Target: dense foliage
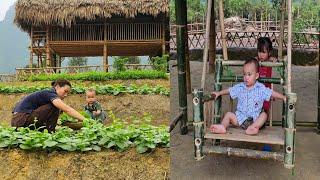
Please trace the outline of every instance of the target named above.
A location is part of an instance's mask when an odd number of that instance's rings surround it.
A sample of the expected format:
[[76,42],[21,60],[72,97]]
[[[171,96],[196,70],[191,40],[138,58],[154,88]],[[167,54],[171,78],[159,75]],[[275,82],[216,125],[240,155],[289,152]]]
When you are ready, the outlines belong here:
[[[110,112],[110,119],[113,121],[110,126],[106,126],[93,120],[87,119],[83,122],[83,127],[79,130],[75,131],[67,127],[57,127],[55,133],[49,133],[45,130],[42,132],[28,128],[20,128],[16,129],[12,127],[0,127],[0,148],[13,148],[17,147],[28,150],[38,150],[43,149],[51,151],[53,150],[76,151],[90,151],[92,150],[99,151],[103,148],[112,149],[119,151],[123,151],[134,146],[139,153],[143,153],[151,149],[158,147],[169,147],[169,134],[166,126],[157,127],[147,124],[146,124],[142,118],[142,123],[138,124],[133,124],[126,126],[126,123],[117,118]],[[146,116],[146,120],[150,119]]]
[[[154,87],[153,87],[146,85],[138,86],[134,84],[127,86],[120,84],[112,84],[110,85],[95,85],[91,87],[86,87],[79,85],[73,86],[72,89],[71,93],[74,94],[84,94],[86,90],[86,89],[91,88],[95,89],[97,94],[108,95],[117,95],[126,93],[129,94],[158,94],[162,95],[169,96],[170,92],[170,90],[162,86],[158,85]],[[51,87],[45,86],[1,86],[0,84],[0,93],[30,93],[41,90],[45,89],[49,89]]]
[[169,57],[169,55],[164,55],[161,57],[153,57],[150,59],[150,63],[152,66],[154,70],[166,72],[168,67],[168,62],[167,64]]
[[[252,20],[250,21],[257,20],[257,21],[261,20],[265,21],[270,15],[271,20],[280,20],[280,14],[281,0],[224,0],[224,14],[226,18],[234,16],[238,16]],[[319,30],[320,26],[320,5],[319,0],[292,0],[293,23],[294,31],[304,31],[308,27],[313,26]],[[187,7],[188,23],[201,22],[205,22],[205,16],[207,5],[207,1],[203,0],[187,0]],[[170,21],[175,24],[175,0],[170,0]],[[218,12],[218,1],[214,1],[215,5],[215,11]]]
[[168,75],[165,72],[153,70],[129,70],[131,71],[115,72],[89,72],[73,74],[47,74],[31,75],[27,77],[20,77],[21,80],[30,81],[51,81],[59,79],[73,80],[94,81],[119,80],[118,79],[124,80],[129,79],[168,79]]

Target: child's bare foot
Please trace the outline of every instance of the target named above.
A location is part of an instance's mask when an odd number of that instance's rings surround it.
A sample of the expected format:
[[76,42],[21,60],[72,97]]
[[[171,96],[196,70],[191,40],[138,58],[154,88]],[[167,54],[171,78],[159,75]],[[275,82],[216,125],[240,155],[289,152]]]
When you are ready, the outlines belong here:
[[259,130],[260,129],[253,126],[249,126],[246,130],[245,133],[248,135],[254,135],[258,134]]
[[210,130],[212,133],[221,134],[225,134],[226,133],[226,129],[223,125],[219,124],[214,124],[216,125],[212,125],[210,128]]

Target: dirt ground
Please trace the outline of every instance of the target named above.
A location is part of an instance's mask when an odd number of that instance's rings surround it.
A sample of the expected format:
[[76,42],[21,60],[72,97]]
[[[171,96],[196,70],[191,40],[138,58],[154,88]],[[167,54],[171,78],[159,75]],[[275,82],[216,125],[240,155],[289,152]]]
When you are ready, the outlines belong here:
[[[17,149],[0,149],[0,178],[3,179],[107,179],[167,179],[170,170],[169,163],[169,149],[163,148],[158,148],[150,153],[142,154],[138,154],[134,148],[124,152],[117,152],[110,150],[104,150],[100,152],[89,152],[85,153],[75,152],[47,152],[43,151],[35,152],[25,151]],[[160,95],[120,95],[116,96],[102,95],[98,95],[97,99],[101,102],[104,109],[108,111],[112,110],[117,117],[123,118],[127,118],[131,116],[143,117],[144,113],[150,113],[154,120],[152,125],[167,125],[169,122],[170,111],[169,104],[169,97]],[[0,94],[0,125],[6,126],[10,125],[11,113],[13,107],[25,94]],[[128,85],[132,83],[140,85],[146,84],[151,85],[161,85],[169,88],[169,80],[136,80],[134,81],[121,81],[99,82],[95,84],[120,83]],[[70,95],[65,100],[66,103],[78,110],[82,110],[82,106],[85,102],[85,96],[81,94],[79,95]],[[25,85],[50,84],[50,82],[12,82],[4,84],[11,85]],[[78,84],[83,84],[90,86],[91,82],[75,82]]]
[[[295,167],[293,171],[285,169],[282,163],[268,160],[241,158],[221,155],[211,155],[207,156],[201,161],[194,160],[193,141],[193,132],[191,127],[187,135],[180,135],[179,130],[179,123],[175,130],[171,133],[170,164],[170,178],[173,179],[300,179],[307,179],[314,180],[319,179],[320,175],[320,135],[317,135],[314,128],[306,128],[298,127],[296,135],[296,150]],[[318,66],[293,66],[292,72],[293,82],[293,92],[296,92],[298,96],[296,121],[317,121],[317,98]],[[171,105],[171,120],[178,113],[177,68],[171,70],[171,95],[170,99]],[[199,88],[200,84],[202,69],[202,62],[191,62],[192,88]],[[205,88],[206,92],[213,91],[213,75],[207,75],[206,87]],[[279,104],[274,106],[273,110],[275,119],[280,118],[280,109]],[[188,119],[192,120],[191,96],[189,94],[188,101],[188,111],[189,109]],[[222,111],[227,111],[225,106]],[[276,91],[281,88],[275,87]],[[224,98],[223,102],[227,102]]]
[[126,179],[130,180],[145,179],[166,179],[169,171],[169,149],[157,149],[154,151],[147,154],[137,154],[134,148],[125,152],[115,152],[111,150],[107,150],[100,152],[77,153],[73,152],[52,152],[50,153],[42,151],[38,152],[32,152],[15,149],[11,150],[6,149],[4,150],[0,150],[0,173],[1,179],[7,180],[16,179],[22,180],[27,179],[59,179],[82,179],[86,180],[93,179]]

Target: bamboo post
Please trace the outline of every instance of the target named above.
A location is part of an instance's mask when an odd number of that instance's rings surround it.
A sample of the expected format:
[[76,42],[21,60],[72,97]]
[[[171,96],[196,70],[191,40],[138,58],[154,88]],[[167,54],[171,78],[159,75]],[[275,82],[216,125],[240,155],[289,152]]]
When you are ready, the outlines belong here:
[[46,29],[46,67],[51,67],[51,55],[49,43],[50,43],[49,40],[49,32],[50,34],[49,30],[49,26],[47,26]]
[[188,35],[187,18],[187,5],[183,11],[182,10],[183,16],[183,24],[184,24],[186,28],[186,32],[184,38],[185,36],[185,54],[186,60],[185,59],[186,66],[185,64],[186,76],[186,90],[187,94],[190,94],[191,92],[191,84],[190,67],[190,63],[189,50],[188,41],[189,37]]
[[187,126],[188,117],[187,116],[187,109],[186,78],[186,72],[185,68],[186,64],[186,44],[185,40],[187,29],[186,31],[187,26],[186,21],[185,15],[186,17],[186,0],[175,0],[176,16],[177,27],[176,32],[177,51],[178,71],[178,75],[179,97],[179,105],[180,109],[183,113],[182,117],[180,121],[180,133],[183,135],[187,134],[188,131]]
[[284,28],[285,24],[284,26],[285,14],[286,5],[285,1],[287,0],[283,0],[281,1],[280,18],[280,35],[278,47],[278,59],[283,59],[283,49],[284,33]]
[[30,39],[31,39],[30,48],[30,57],[29,64],[29,68],[32,68],[33,64],[33,26],[31,26]]
[[295,119],[295,115],[296,109],[295,111],[295,106],[297,99],[297,95],[294,93],[288,93],[287,100],[286,110],[287,109],[286,117],[285,136],[285,147],[284,166],[289,169],[291,169],[294,167],[295,153],[295,134],[296,130]]
[[226,40],[226,36],[224,24],[224,19],[223,4],[223,0],[219,0],[219,19],[220,23],[221,37],[222,44],[223,54],[223,59],[226,60],[228,59],[227,50]]
[[292,84],[291,81],[291,74],[292,56],[292,13],[291,0],[288,0],[288,42],[287,49],[288,67],[288,72],[287,89],[288,93],[291,93]]
[[207,66],[208,57],[209,39],[209,34],[210,28],[211,14],[212,4],[212,0],[208,0],[207,14],[206,21],[205,41],[205,46],[203,52],[203,66],[201,82],[201,88],[204,89],[205,83],[206,74]]
[[[283,90],[283,92],[286,96],[287,92],[286,88],[287,84],[287,58],[285,55],[285,59],[283,61],[284,66],[282,70],[282,77],[284,81],[282,88]],[[285,115],[286,117],[286,107],[284,102],[282,102],[282,127],[285,127],[286,120]]]
[[195,159],[198,160],[199,160],[203,159],[203,151],[202,151],[204,143],[204,126],[203,107],[203,101],[202,103],[203,95],[203,89],[194,89],[193,94],[194,95],[193,102],[193,117],[194,137],[194,151]]
[[[318,108],[317,123],[317,130],[319,135],[320,133],[320,63],[318,66],[319,70],[318,68]],[[318,59],[320,59],[320,55],[318,52]],[[318,34],[319,41],[320,42],[320,37]],[[320,48],[320,44],[319,45],[319,50]],[[320,11],[319,14],[320,16]]]
[[108,61],[107,46],[107,32],[106,19],[104,22],[104,41],[103,56],[103,68],[105,72],[108,72]]
[[216,28],[215,21],[216,17],[214,7],[214,3],[212,3],[211,12],[210,24],[210,28],[209,39],[210,39],[209,44],[209,71],[207,72],[211,73],[214,73],[215,67],[216,48]]
[[[222,83],[221,85],[220,80],[222,72],[222,62],[221,55],[217,55],[216,62],[215,68],[216,66],[215,73],[215,79],[214,90],[217,91],[221,91],[222,87]],[[222,99],[220,95],[214,102],[214,116],[211,124],[217,124],[221,122],[221,103]]]

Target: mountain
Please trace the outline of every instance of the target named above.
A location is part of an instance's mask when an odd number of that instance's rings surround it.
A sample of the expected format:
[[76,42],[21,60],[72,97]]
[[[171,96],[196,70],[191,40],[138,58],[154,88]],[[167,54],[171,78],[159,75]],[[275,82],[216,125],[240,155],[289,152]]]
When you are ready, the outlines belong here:
[[15,14],[15,9],[12,5],[7,12],[4,20],[0,24],[0,73],[14,73],[16,67],[23,67],[28,63],[29,53],[28,49],[29,43],[29,39],[28,34],[20,30],[13,22]]

